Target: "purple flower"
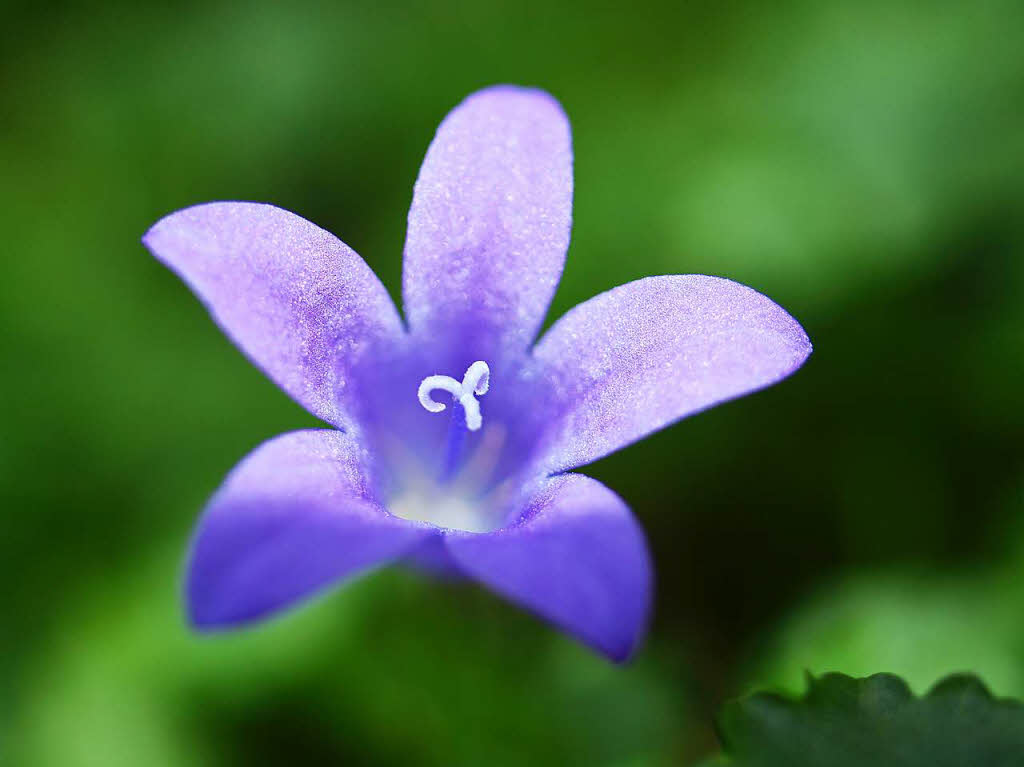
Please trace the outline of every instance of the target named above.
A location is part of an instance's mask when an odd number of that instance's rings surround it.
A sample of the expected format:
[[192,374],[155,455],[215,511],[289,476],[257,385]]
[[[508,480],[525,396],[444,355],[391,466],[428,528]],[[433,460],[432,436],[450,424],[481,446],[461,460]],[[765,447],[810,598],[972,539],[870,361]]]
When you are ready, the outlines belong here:
[[569,124],[559,105],[545,92],[505,86],[471,95],[444,120],[427,154],[414,190],[404,255],[403,296],[405,323],[370,267],[336,237],[292,213],[264,204],[225,202],[195,206],[164,217],[143,237],[147,247],[190,285],[228,336],[277,384],[315,415],[336,428],[289,432],[259,446],[234,469],[210,502],[194,535],[186,585],[189,618],[200,630],[219,629],[261,619],[371,566],[400,561],[475,579],[617,661],[627,659],[643,635],[650,604],[651,568],[643,534],[625,503],[601,483],[572,471],[677,420],[778,381],[800,366],[812,349],[804,330],[783,309],[753,290],[724,279],[695,275],[654,276],[612,289],[572,309],[534,343],[559,278],[570,238],[572,158]]

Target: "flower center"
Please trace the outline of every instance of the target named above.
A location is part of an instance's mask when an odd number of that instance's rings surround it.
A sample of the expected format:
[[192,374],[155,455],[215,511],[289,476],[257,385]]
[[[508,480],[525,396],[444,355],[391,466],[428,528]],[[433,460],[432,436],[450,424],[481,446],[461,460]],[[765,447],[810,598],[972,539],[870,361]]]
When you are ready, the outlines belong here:
[[436,526],[475,533],[488,532],[495,527],[482,508],[478,501],[434,487],[407,491],[399,495],[392,500],[389,507],[392,514],[405,519],[429,523]]
[[444,411],[447,406],[442,402],[438,402],[431,397],[431,393],[437,390],[443,390],[450,393],[454,402],[458,403],[463,408],[466,426],[470,431],[478,431],[482,425],[482,417],[476,396],[481,396],[487,392],[489,385],[489,367],[485,361],[475,361],[466,371],[461,382],[447,375],[431,375],[423,379],[419,386],[417,396],[423,407],[430,412],[437,413]]
[[476,532],[493,530],[500,521],[492,499],[486,498],[490,481],[505,442],[506,430],[500,422],[489,422],[487,430],[483,428],[483,419],[478,398],[489,390],[490,368],[482,359],[469,366],[461,380],[445,375],[429,375],[421,381],[417,393],[418,401],[430,413],[439,413],[447,409],[447,395],[434,399],[439,390],[451,397],[452,408],[446,443],[436,455],[437,465],[429,457],[426,464],[411,460],[404,464],[399,486],[388,507],[396,516],[430,523],[440,527]]

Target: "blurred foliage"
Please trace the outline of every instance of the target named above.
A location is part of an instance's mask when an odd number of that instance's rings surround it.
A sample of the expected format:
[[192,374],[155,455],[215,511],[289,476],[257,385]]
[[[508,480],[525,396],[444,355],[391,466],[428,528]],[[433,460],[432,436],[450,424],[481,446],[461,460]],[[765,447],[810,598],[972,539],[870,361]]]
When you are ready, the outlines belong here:
[[[173,4],[107,2],[7,3],[0,38],[0,210],[4,247],[0,288],[3,430],[0,440],[0,569],[8,584],[0,630],[0,762],[21,765],[276,764],[304,753],[309,761],[378,764],[684,764],[716,750],[711,716],[723,699],[768,684],[797,689],[803,671],[898,672],[919,687],[952,670],[978,670],[998,695],[1024,695],[1024,545],[1024,194],[1024,56],[1018,39],[1024,8],[1017,0],[911,2],[463,3],[196,2]],[[653,272],[710,272],[750,284],[791,309],[817,347],[808,366],[781,386],[691,419],[590,468],[629,501],[649,532],[658,571],[655,625],[635,666],[617,670],[482,591],[398,573],[377,574],[266,628],[216,641],[189,637],[178,613],[180,560],[195,513],[232,464],[263,438],[313,422],[232,349],[187,290],[143,251],[138,238],[163,213],[212,198],[271,201],[316,221],[359,250],[395,292],[411,186],[436,122],[469,91],[497,81],[541,85],[561,99],[575,125],[576,193],[574,242],[552,317],[598,291]]]
[[996,700],[975,675],[954,675],[940,681],[922,698],[914,698],[905,681],[895,675],[879,674],[859,680],[842,674],[830,674],[820,678],[808,677],[806,694],[798,702],[775,695],[761,694],[727,704],[718,720],[728,756],[716,764],[738,767],[920,767],[961,767],[965,765],[984,765],[988,767],[1015,767],[1024,753],[1024,706],[1020,702]]
[[874,574],[852,576],[802,606],[773,641],[776,649],[751,678],[792,692],[799,688],[805,669],[816,673],[842,668],[855,675],[864,675],[877,668],[897,669],[917,690],[949,670],[973,670],[983,675],[1005,693],[1024,697],[1024,618],[1015,598],[1019,584],[999,583],[984,577],[945,578],[920,572],[912,574]]

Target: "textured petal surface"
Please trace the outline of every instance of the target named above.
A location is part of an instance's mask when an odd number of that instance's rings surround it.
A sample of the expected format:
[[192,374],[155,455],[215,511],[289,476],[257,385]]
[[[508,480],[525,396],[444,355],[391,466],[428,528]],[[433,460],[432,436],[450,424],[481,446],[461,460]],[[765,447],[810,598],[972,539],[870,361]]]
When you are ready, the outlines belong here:
[[451,534],[445,540],[453,558],[465,572],[511,600],[521,604],[616,661],[627,660],[646,631],[652,578],[649,557],[641,529],[622,500],[607,488],[589,477],[569,474],[548,479],[528,503],[520,524],[487,535]]
[[729,280],[697,275],[649,277],[614,289],[573,308],[551,328],[533,351],[538,375],[546,384],[546,402],[539,406],[547,423],[540,447],[544,468],[551,471],[568,469],[595,460],[685,416],[774,383],[797,369],[812,351],[804,329],[780,307],[758,292]]
[[345,428],[353,427],[355,397],[350,391],[356,378],[354,372],[376,348],[389,346],[403,333],[400,319],[384,287],[361,258],[331,234],[296,215],[270,205],[228,202],[200,205],[171,214],[157,223],[144,237],[144,244],[162,261],[186,281],[237,345],[282,388],[318,417]]
[[426,344],[438,342],[455,357],[445,357],[446,364],[460,365],[482,358],[494,365],[501,349],[525,350],[538,332],[561,273],[569,240],[572,193],[572,157],[569,124],[557,101],[542,91],[500,85],[472,95],[446,117],[428,151],[415,186],[404,256],[403,289],[405,313],[412,333]]
[[261,445],[233,470],[204,513],[193,543],[186,586],[190,620],[199,628],[214,629],[255,620],[308,596],[332,582],[370,566],[396,559],[436,533],[425,526],[390,516],[373,498],[365,458],[350,436],[331,430],[311,430],[288,433]]

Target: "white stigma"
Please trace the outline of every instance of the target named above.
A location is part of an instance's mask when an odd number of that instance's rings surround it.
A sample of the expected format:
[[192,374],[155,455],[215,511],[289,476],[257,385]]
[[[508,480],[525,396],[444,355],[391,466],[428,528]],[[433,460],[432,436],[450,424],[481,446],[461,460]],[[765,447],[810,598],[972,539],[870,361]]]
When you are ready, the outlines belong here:
[[437,413],[446,410],[446,405],[431,398],[431,392],[438,389],[446,391],[462,406],[465,414],[467,428],[471,431],[478,431],[483,426],[479,403],[475,397],[485,394],[489,387],[489,367],[485,361],[476,361],[467,370],[461,382],[449,376],[443,375],[433,375],[425,377],[419,386],[417,396],[424,408],[430,412]]

